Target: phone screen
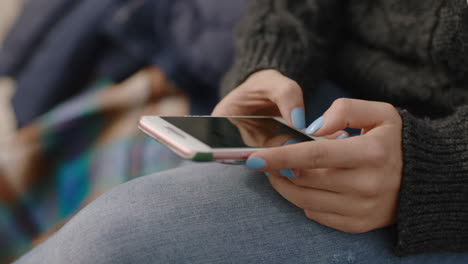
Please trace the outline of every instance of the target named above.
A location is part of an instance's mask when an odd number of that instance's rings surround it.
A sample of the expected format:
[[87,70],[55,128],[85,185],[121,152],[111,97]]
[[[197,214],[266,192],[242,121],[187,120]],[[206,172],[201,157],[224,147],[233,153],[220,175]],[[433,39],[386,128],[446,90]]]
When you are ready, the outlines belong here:
[[313,139],[272,118],[247,118],[203,117],[160,117],[199,140],[212,148],[256,148],[275,147],[285,145],[286,143],[312,141]]

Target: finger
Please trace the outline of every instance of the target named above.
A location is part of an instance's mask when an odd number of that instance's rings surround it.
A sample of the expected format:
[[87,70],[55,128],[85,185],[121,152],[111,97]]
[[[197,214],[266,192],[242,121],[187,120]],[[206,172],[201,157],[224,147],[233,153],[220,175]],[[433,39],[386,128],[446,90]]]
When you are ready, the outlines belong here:
[[305,209],[322,212],[346,215],[351,215],[354,211],[352,207],[346,205],[349,199],[338,193],[315,189],[301,187],[296,185],[284,177],[274,174],[270,174],[268,177],[270,182],[275,190],[288,201],[300,208]]
[[339,130],[341,131],[338,131],[330,135],[323,136],[326,138],[329,139],[345,139],[349,137],[349,133],[343,130]]
[[349,196],[358,197],[372,197],[376,195],[376,191],[380,189],[378,186],[377,177],[371,177],[366,169],[348,170],[350,169],[317,169],[309,170],[306,169],[302,170],[296,170],[295,173],[297,177],[289,180],[298,186],[309,188],[317,189],[340,193],[345,193]]
[[365,221],[351,217],[330,213],[326,213],[318,211],[309,210],[305,210],[306,217],[318,223],[331,228],[344,232],[353,234],[357,234],[366,232],[371,230],[365,225]]
[[348,193],[352,192],[353,188],[352,186],[355,179],[356,174],[355,170],[345,169],[301,169],[295,171],[296,178],[290,179],[295,185],[307,188],[311,188],[323,190],[340,193]]
[[301,88],[298,83],[290,79],[283,76],[285,78],[281,78],[272,83],[273,87],[269,87],[266,91],[267,98],[276,104],[280,112],[282,117],[286,120],[288,124],[298,129],[304,129],[306,124],[305,123],[305,117],[304,106],[303,93]]
[[395,119],[396,109],[391,105],[386,103],[342,98],[335,101],[330,108],[326,111],[324,115],[315,122],[308,128],[307,133],[319,136],[327,135],[346,128],[365,129],[371,129],[381,124],[386,121]]
[[304,169],[331,168],[356,168],[370,164],[381,159],[385,153],[379,150],[373,142],[364,136],[354,137],[342,140],[323,140],[308,142],[273,148],[269,148],[255,152],[251,155],[247,161],[247,165],[248,169],[261,170]]

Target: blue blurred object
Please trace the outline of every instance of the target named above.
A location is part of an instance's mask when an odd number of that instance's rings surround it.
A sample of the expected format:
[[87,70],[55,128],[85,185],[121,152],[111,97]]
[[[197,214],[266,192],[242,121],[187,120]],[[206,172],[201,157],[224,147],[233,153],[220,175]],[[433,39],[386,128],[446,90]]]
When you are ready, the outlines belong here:
[[67,14],[79,1],[77,0],[35,0],[26,2],[23,10],[10,30],[11,32],[3,42],[0,51],[0,76],[9,75],[18,75],[24,65],[40,45],[36,45],[41,42],[59,19]]
[[[142,68],[151,65],[158,65],[178,87],[186,90],[193,102],[192,114],[207,114],[216,103],[217,87],[219,80],[231,63],[233,48],[233,32],[235,23],[243,13],[246,0],[231,1],[225,0],[85,0],[81,1],[63,0],[60,5],[58,0],[39,0],[50,4],[34,11],[35,1],[28,1],[25,8],[5,42],[11,44],[3,46],[0,54],[0,70],[0,75],[11,75],[17,82],[17,88],[13,98],[13,105],[19,126],[25,126],[60,103],[83,91],[92,79],[98,77],[105,77],[117,82],[123,80]],[[37,21],[36,17],[44,17],[41,26],[31,27]],[[23,32],[30,34],[30,38],[20,38]],[[20,41],[22,45],[14,45]]]
[[[12,101],[19,127],[26,125],[58,104],[78,93],[90,80],[93,73],[93,66],[99,58],[99,49],[103,47],[99,39],[100,31],[98,26],[105,18],[104,14],[115,4],[116,0],[104,0],[100,1],[86,0],[76,4],[67,12],[63,13],[61,17],[56,17],[56,22],[46,31],[42,32],[43,38],[36,43],[25,44],[24,46],[34,46],[34,52],[28,56],[16,75],[12,76],[16,81],[17,87]],[[20,18],[45,15],[39,11],[21,15]],[[16,31],[11,31],[7,39],[23,32],[21,28],[16,27]],[[18,25],[26,27],[31,23],[17,21]],[[32,5],[32,1],[27,1],[25,12],[29,10],[28,5]],[[8,46],[3,53],[9,53]],[[0,63],[4,62],[0,58]]]

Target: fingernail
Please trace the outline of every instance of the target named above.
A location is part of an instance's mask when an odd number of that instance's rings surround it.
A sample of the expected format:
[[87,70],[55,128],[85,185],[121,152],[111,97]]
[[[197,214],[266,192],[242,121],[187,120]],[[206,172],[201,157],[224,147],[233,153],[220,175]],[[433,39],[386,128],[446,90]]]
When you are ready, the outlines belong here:
[[324,123],[323,116],[321,116],[310,125],[306,130],[306,134],[310,135],[314,135],[317,131],[321,129]]
[[283,169],[285,170],[281,170],[280,173],[283,176],[290,178],[296,178],[296,176],[294,172],[292,171],[294,170],[288,169]]
[[283,144],[284,146],[289,145],[296,144],[300,142],[299,140],[295,139],[291,139],[287,141]]
[[298,129],[304,129],[305,127],[305,114],[303,109],[299,107],[294,109],[293,109],[291,113],[291,118],[293,126]]
[[246,163],[246,167],[251,170],[259,170],[265,168],[266,164],[266,163],[262,158],[256,157],[251,157],[253,158],[249,158]]
[[342,139],[345,139],[349,137],[348,135],[344,133],[345,134],[343,134],[336,138],[339,140]]
[[270,175],[270,173],[266,172],[264,173],[268,178]]

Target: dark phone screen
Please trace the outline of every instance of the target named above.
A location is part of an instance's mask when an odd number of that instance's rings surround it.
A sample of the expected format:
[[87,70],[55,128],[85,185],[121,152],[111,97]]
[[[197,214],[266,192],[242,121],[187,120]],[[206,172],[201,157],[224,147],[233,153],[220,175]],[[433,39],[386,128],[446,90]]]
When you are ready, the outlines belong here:
[[287,143],[295,143],[308,141],[312,141],[313,139],[291,128],[272,118],[246,118],[202,117],[160,117],[163,119],[184,131],[212,148],[254,148],[275,147],[284,145]]

